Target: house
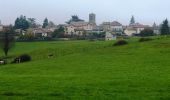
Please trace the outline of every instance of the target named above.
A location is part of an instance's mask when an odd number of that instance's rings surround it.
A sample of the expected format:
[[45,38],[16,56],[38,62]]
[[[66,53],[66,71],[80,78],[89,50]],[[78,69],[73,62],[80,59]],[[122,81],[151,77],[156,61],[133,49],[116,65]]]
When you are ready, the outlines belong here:
[[128,36],[132,36],[137,33],[135,28],[130,27],[126,27],[128,28],[125,28],[124,33]]
[[110,31],[110,22],[103,22],[100,26],[103,30],[104,31]]
[[110,32],[106,32],[105,37],[105,39],[106,41],[111,40],[116,40],[117,36],[116,38],[116,35],[115,35]]
[[0,25],[0,31],[3,31],[3,25]]
[[123,28],[122,23],[121,25],[118,21],[115,21],[111,22],[104,22],[99,26],[104,30],[102,31],[107,31],[105,32],[109,31],[113,32],[118,35],[122,35],[123,31]]
[[110,27],[111,31],[118,35],[122,35],[123,31],[123,27],[122,24],[118,23],[120,22],[114,21],[112,23],[111,21]]
[[146,28],[147,28],[151,27],[149,25],[145,25],[138,23],[133,23],[135,24],[131,24],[124,29],[124,33],[129,36],[133,36],[135,34],[140,34],[140,32]]
[[160,32],[160,26],[157,26],[155,22],[152,27],[154,34],[158,35],[162,34]]
[[86,22],[84,20],[77,18],[79,17],[75,15],[73,16],[72,17],[67,23],[66,21],[67,25],[65,25],[65,35],[76,35],[81,36],[85,34],[83,33],[86,33],[93,32],[93,31],[96,27],[97,26],[96,23],[96,15],[94,13],[90,13],[92,14],[89,14],[89,20],[90,21]]
[[71,22],[70,24],[66,25],[65,34],[70,35],[79,35],[79,36],[83,35],[83,32],[86,31],[91,31],[97,26],[95,24],[87,22]]
[[35,28],[35,30],[34,28],[32,32],[35,37],[51,37],[51,34],[53,31],[47,29],[39,28]]

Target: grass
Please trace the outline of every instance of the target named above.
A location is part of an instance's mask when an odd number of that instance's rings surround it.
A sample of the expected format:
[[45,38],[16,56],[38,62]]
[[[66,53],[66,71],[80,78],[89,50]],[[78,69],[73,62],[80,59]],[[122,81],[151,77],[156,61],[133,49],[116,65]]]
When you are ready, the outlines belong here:
[[[95,42],[83,41],[39,42],[33,42],[27,43],[21,42],[17,43],[15,48],[10,52],[11,58],[21,54],[26,53],[32,56],[33,61],[27,63],[17,64],[9,64],[4,66],[0,66],[0,100],[64,100],[131,100],[170,100],[170,64],[169,60],[170,54],[170,38],[166,37],[167,38],[156,38],[152,41],[149,41],[141,43],[136,38],[127,40],[129,44],[123,46],[113,47],[114,41],[107,41],[109,42],[99,41]],[[48,58],[48,54],[52,54],[55,56]]]

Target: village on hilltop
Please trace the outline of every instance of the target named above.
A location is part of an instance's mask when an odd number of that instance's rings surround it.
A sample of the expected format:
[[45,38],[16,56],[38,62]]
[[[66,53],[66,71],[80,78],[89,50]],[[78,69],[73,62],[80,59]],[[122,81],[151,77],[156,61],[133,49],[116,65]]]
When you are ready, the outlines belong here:
[[[115,40],[117,36],[124,36],[128,37],[133,36],[139,36],[139,35],[144,29],[148,29],[152,30],[155,35],[159,35],[160,33],[160,26],[154,23],[153,26],[145,25],[135,22],[135,19],[133,15],[130,21],[129,25],[124,25],[117,21],[108,22],[104,22],[99,25],[96,24],[96,16],[94,13],[90,13],[89,16],[89,21],[84,21],[86,20],[81,19],[76,15],[71,16],[71,19],[66,22],[66,24],[62,24],[56,25],[51,21],[48,21],[47,17],[44,21],[43,25],[36,24],[35,18],[28,18],[28,19],[24,16],[21,15],[20,17],[16,19],[14,27],[17,34],[16,37],[17,38],[21,40],[27,39],[30,38],[42,39],[49,38],[64,38],[62,39],[77,38],[83,39],[92,38],[103,38],[106,40]],[[2,25],[1,20],[0,22],[0,31],[1,31],[9,26]],[[28,23],[24,23],[24,21],[20,21],[21,19],[27,21],[28,21]]]

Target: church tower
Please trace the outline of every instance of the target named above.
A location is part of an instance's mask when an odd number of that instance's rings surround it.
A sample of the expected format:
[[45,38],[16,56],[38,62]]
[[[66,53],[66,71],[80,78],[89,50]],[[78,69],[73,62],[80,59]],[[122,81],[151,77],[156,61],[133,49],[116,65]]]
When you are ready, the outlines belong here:
[[96,15],[94,13],[90,13],[92,14],[89,14],[89,23],[97,24],[96,23]]

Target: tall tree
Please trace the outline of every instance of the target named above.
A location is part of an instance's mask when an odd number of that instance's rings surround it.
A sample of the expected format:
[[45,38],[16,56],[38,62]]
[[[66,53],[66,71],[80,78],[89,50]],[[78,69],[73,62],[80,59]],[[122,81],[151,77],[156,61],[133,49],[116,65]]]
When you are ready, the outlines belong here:
[[135,19],[134,16],[132,16],[130,21],[130,25],[134,24],[135,23]]
[[49,20],[48,27],[50,28],[54,28],[55,26],[54,22],[50,21]]
[[43,26],[41,27],[46,28],[47,27],[49,23],[48,24],[48,19],[46,17],[43,23]]
[[160,32],[161,30],[161,35],[166,35],[170,34],[169,24],[168,19],[165,19],[162,24],[161,27]]
[[15,20],[15,25],[13,26],[17,29],[20,29],[25,30],[29,28],[29,23],[27,19],[25,18],[27,17],[22,15]]
[[30,28],[36,28],[37,24],[36,26],[36,19],[34,18],[28,18],[28,20]]
[[14,27],[10,26],[9,27],[4,29],[2,33],[1,31],[0,38],[0,46],[1,48],[4,52],[5,56],[8,56],[8,53],[10,49],[14,46],[15,42],[15,38],[14,37],[15,33],[13,28]]

